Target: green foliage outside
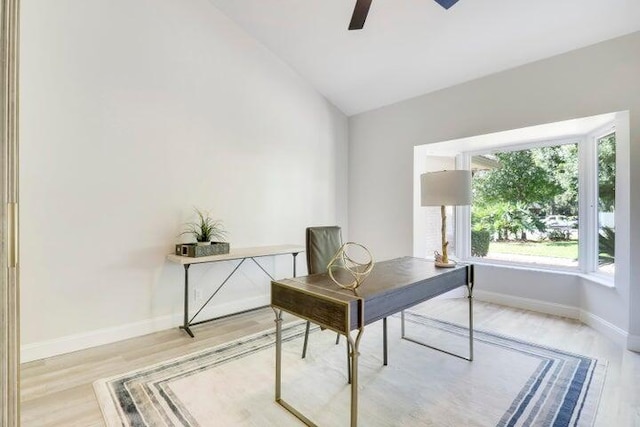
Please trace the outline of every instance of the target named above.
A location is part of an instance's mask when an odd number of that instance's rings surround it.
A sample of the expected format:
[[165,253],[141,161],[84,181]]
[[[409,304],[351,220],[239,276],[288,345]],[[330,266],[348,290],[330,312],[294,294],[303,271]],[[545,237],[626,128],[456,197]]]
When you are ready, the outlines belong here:
[[[578,216],[578,144],[562,145],[483,155],[484,160],[492,161],[499,166],[475,171],[473,181],[473,203],[471,215],[472,235],[472,251],[484,252],[484,238],[476,232],[481,230],[491,233],[490,251],[496,252],[577,259],[578,241],[569,241],[570,229],[549,227],[541,220],[550,215]],[[598,187],[600,212],[613,212],[615,203],[615,133],[601,138],[598,142]],[[615,238],[615,230],[605,228],[599,238],[601,263],[614,262],[613,245]],[[537,240],[532,242],[528,237],[535,233]]]
[[478,257],[485,257],[488,253],[491,240],[491,232],[484,230],[472,230],[471,233],[471,255]]
[[571,165],[573,160],[577,161],[577,153],[567,149],[562,150],[556,149],[561,147],[543,147],[534,149],[499,153],[493,155],[500,167],[476,172],[473,182],[474,205],[472,212],[472,225],[474,229],[486,229],[497,235],[498,240],[518,239],[526,241],[528,232],[544,231],[545,227],[540,219],[541,215],[554,212],[556,198],[565,197],[569,189],[577,195],[577,183],[565,178],[566,173],[573,172],[577,177],[577,170],[572,170],[566,165]]
[[613,212],[615,204],[615,158],[616,154],[615,147],[615,134],[611,134],[599,140],[598,145],[598,192],[599,198],[598,202],[600,211],[605,212]]
[[537,203],[550,201],[563,190],[546,168],[533,157],[534,150],[524,150],[511,152],[497,153],[495,156],[501,167],[486,171],[483,177],[476,179],[475,184],[476,195],[485,203],[512,203],[527,206]]
[[[600,212],[610,212],[614,211],[615,203],[615,179],[616,169],[615,158],[616,154],[615,147],[615,133],[601,138],[598,142],[598,207]],[[601,229],[598,237],[599,251],[599,263],[603,265],[615,263],[615,229],[606,226]]]
[[472,212],[472,226],[473,230],[485,230],[497,235],[497,240],[509,240],[511,237],[526,240],[526,233],[533,231],[544,231],[544,225],[539,218],[528,209],[526,204],[519,202],[504,202],[482,203],[476,205],[474,201]]
[[603,227],[599,235],[599,263],[602,265],[611,264],[615,262],[615,232],[612,228],[608,227]]
[[567,232],[563,230],[555,229],[553,229],[547,233],[547,238],[552,241],[560,241],[569,240],[569,236]]

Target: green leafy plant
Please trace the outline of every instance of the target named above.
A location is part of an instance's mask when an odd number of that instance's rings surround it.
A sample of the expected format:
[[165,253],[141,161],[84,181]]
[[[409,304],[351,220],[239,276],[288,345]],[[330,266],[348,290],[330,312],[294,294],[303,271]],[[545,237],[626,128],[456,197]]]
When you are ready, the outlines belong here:
[[527,240],[527,232],[540,231],[545,228],[540,220],[522,203],[497,202],[474,205],[472,209],[472,227],[476,230],[486,230],[497,235],[499,240],[509,240],[510,236],[525,241]]
[[488,253],[491,240],[491,233],[486,230],[471,230],[471,252],[472,256],[483,257],[487,255]]
[[186,229],[180,234],[192,234],[195,238],[197,242],[210,242],[214,240],[224,241],[225,239],[226,232],[222,227],[222,221],[212,219],[209,214],[196,208],[195,211],[198,217],[198,221],[194,222],[190,222],[185,224]]
[[599,263],[602,265],[611,264],[615,262],[615,230],[610,227],[604,226],[599,234],[599,238],[598,242],[599,246]]
[[551,229],[547,234],[547,238],[552,241],[568,241],[570,237],[569,232],[558,229]]

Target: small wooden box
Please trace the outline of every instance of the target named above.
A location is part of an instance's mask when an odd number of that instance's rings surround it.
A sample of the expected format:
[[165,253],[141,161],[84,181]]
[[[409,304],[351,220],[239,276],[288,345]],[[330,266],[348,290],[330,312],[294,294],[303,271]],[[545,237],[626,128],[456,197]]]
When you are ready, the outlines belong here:
[[199,257],[228,254],[230,250],[230,244],[226,242],[211,242],[211,245],[197,245],[196,243],[176,244],[175,251],[176,255],[191,257]]

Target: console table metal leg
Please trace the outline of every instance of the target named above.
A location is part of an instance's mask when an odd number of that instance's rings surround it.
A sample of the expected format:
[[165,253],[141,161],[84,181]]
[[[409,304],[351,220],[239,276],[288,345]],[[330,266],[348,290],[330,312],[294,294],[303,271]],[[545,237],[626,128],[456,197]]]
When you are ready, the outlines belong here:
[[293,261],[293,277],[296,277],[296,258],[298,254],[299,253],[296,252],[292,253]]
[[185,264],[184,267],[185,272],[184,285],[184,315],[183,324],[180,328],[185,330],[193,339],[194,335],[190,329],[188,314],[189,306],[189,296],[188,273],[190,264]]
[[[268,305],[258,307],[208,319],[200,321],[194,322],[196,318],[217,294],[225,285],[247,259],[251,259],[271,280],[275,280],[272,276],[255,258],[263,255],[257,256],[248,256],[244,258],[238,258],[240,261],[216,289],[190,319],[189,316],[189,284],[188,273],[189,267],[193,264],[183,264],[185,270],[184,287],[184,316],[183,323],[179,328],[184,330],[193,338],[194,334],[190,328],[192,326],[213,321],[231,316],[231,315],[240,314],[267,307]],[[293,277],[296,277],[297,270],[296,265],[296,258],[299,252],[291,252],[293,259]],[[305,340],[305,349],[306,347],[306,338]],[[272,254],[275,255],[282,255],[280,254]]]

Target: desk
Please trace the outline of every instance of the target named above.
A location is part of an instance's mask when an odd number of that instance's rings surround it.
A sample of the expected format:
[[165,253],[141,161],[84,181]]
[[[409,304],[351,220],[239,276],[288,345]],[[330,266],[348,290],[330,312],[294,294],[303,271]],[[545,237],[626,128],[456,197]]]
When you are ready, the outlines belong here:
[[[259,307],[209,319],[193,322],[196,317],[214,297],[246,260],[251,259],[271,280],[275,279],[257,262],[256,258],[270,256],[289,254],[293,255],[293,277],[296,277],[296,257],[299,253],[304,251],[304,247],[292,245],[280,245],[276,246],[268,246],[247,248],[233,249],[227,254],[202,257],[188,257],[171,254],[166,257],[169,261],[183,265],[184,269],[184,312],[183,325],[179,328],[185,330],[193,339],[194,335],[190,328],[191,326],[254,310],[265,307],[266,306]],[[234,260],[241,260],[233,270],[216,289],[203,305],[199,308],[195,314],[189,320],[189,269],[191,265],[225,261],[231,261]]]
[[[469,313],[469,358],[462,357],[470,361],[473,359],[473,318],[472,313],[473,265],[459,265],[453,268],[437,268],[432,261],[419,258],[405,257],[377,263],[368,277],[355,293],[341,288],[334,283],[326,273],[271,282],[271,305],[276,315],[276,369],[275,398],[278,403],[309,426],[314,426],[314,423],[282,399],[281,391],[282,337],[282,311],[288,312],[346,336],[350,347],[350,359],[352,375],[351,388],[351,427],[357,427],[358,377],[358,348],[365,326],[439,295],[463,286],[468,289]],[[405,336],[404,331],[404,316],[402,316],[402,337],[437,350],[444,351]],[[340,281],[350,276],[340,277],[344,272],[336,271],[334,275]],[[358,331],[354,340],[351,331]]]

